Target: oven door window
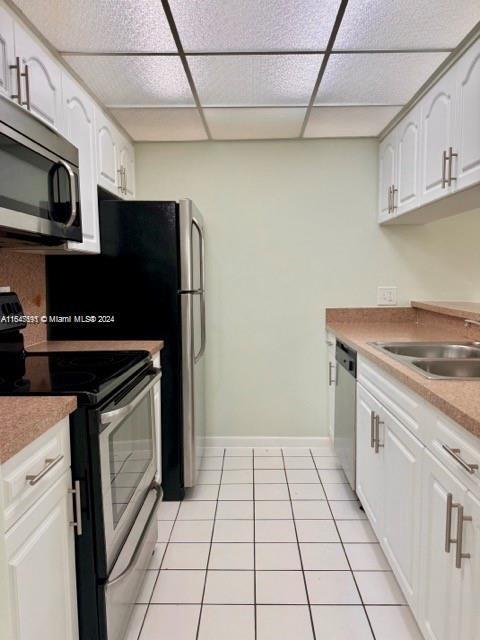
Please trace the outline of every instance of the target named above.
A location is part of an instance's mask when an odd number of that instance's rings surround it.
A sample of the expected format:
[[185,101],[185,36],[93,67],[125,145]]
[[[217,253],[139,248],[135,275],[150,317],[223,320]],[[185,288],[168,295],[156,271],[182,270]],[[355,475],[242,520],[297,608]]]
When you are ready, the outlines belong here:
[[153,423],[152,400],[151,394],[147,394],[144,398],[135,408],[108,436],[108,443],[111,491],[111,504],[113,527],[114,531],[141,484],[147,470],[152,464],[154,457]]
[[[3,134],[0,134],[0,207],[58,223],[62,226],[69,223],[72,211],[72,195],[69,174],[63,164],[33,151],[19,142]],[[75,171],[77,202],[77,211],[79,210],[78,193],[79,195],[78,178]],[[79,227],[79,215],[71,225]]]

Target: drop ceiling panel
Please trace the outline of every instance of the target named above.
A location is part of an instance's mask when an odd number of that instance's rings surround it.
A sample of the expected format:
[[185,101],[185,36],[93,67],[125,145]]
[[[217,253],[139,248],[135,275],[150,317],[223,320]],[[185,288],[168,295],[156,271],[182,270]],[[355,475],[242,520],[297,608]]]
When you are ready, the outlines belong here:
[[226,140],[291,138],[298,137],[306,110],[305,108],[220,108],[216,109],[206,108],[205,115],[213,138]]
[[314,107],[311,112],[305,132],[304,137],[309,138],[340,137],[364,137],[377,136],[382,130],[398,112],[402,108],[389,106],[385,107],[361,106],[359,107]]
[[368,49],[419,48],[423,49],[434,48],[454,48],[480,19],[480,0],[349,0],[335,43],[335,49]]
[[65,56],[65,60],[78,74],[103,103],[108,106],[187,106],[195,104],[179,57],[174,56],[168,57],[135,56],[131,57],[121,56]]
[[113,52],[155,51],[160,52],[175,52],[176,48],[160,0],[32,0],[14,0],[16,4],[54,47],[60,51]]
[[207,136],[197,109],[185,108],[133,108],[128,109],[112,109],[111,113],[135,141],[181,141],[206,140]]
[[307,105],[322,61],[323,55],[307,55],[247,56],[227,56],[189,57],[188,61],[203,106],[302,106]]
[[316,104],[366,104],[397,105],[406,103],[435,70],[448,54],[444,53],[377,53],[373,54],[331,54],[316,100]]
[[264,51],[305,49],[312,50],[325,49],[340,4],[339,0],[296,0],[288,2],[284,0],[244,0],[240,1],[212,0],[170,0],[170,4],[185,51]]

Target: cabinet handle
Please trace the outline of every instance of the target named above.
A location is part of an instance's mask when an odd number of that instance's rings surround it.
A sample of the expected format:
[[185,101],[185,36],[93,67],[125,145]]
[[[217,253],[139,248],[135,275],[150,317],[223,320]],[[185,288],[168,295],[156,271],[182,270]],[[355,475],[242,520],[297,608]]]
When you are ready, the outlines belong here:
[[397,206],[395,203],[395,195],[398,191],[398,190],[393,184],[392,186],[392,213],[394,213],[397,208]]
[[16,64],[12,65],[8,65],[11,70],[15,70],[16,74],[17,92],[16,94],[10,94],[11,99],[17,100],[18,104],[23,104],[22,100],[21,87],[21,66],[20,59],[17,55],[16,60]]
[[25,78],[25,86],[26,100],[19,103],[23,106],[26,106],[29,111],[31,110],[30,95],[29,71],[29,68],[27,64],[26,64],[24,68],[24,72],[20,75]]
[[123,192],[126,196],[128,192],[127,189],[127,174],[126,169],[127,168],[123,167],[124,185],[124,190]]
[[335,365],[331,362],[329,362],[329,386],[331,386],[335,383],[335,379],[333,379],[332,375],[332,371],[335,367]]
[[453,153],[453,151],[452,147],[449,147],[449,153],[448,160],[449,164],[448,171],[448,186],[451,186],[452,182],[452,181],[456,181],[458,179],[456,177],[452,176],[452,171],[453,157],[457,158],[458,154],[457,153]]
[[121,166],[117,171],[117,172],[119,176],[119,181],[118,190],[121,192],[119,193],[123,193],[123,166]]
[[472,522],[472,516],[464,516],[464,508],[462,505],[458,505],[457,525],[456,554],[455,565],[457,569],[461,569],[462,559],[467,559],[471,558],[471,553],[463,553],[463,522]]
[[370,445],[372,449],[375,447],[375,429],[376,415],[374,411],[372,409],[371,414],[371,419],[370,424],[371,428],[370,441]]
[[387,199],[388,207],[387,211],[389,215],[391,212],[391,186],[389,186],[388,191],[388,197]]
[[442,447],[458,464],[470,474],[474,474],[479,468],[479,464],[472,464],[468,463],[460,456],[461,450],[457,448],[451,448],[444,444],[443,443]]
[[441,188],[443,189],[445,188],[447,184],[446,175],[447,152],[443,150],[442,165],[442,175]]
[[50,471],[65,457],[62,453],[55,458],[49,458],[45,459],[45,465],[43,469],[39,473],[35,475],[27,475],[26,479],[32,487],[35,485]]
[[75,513],[76,519],[69,524],[76,529],[76,535],[81,536],[83,532],[82,522],[81,501],[81,496],[80,481],[76,480],[74,483],[74,489],[69,489],[68,492],[75,496]]
[[379,439],[380,435],[379,432],[380,424],[384,424],[384,422],[380,420],[380,416],[376,414],[375,423],[375,453],[377,454],[379,453],[379,449],[385,445],[381,444]]
[[457,542],[457,539],[451,537],[452,512],[453,508],[459,508],[459,503],[453,503],[453,495],[450,493],[447,494],[446,509],[446,518],[445,541],[445,552],[450,554],[451,548],[451,544]]

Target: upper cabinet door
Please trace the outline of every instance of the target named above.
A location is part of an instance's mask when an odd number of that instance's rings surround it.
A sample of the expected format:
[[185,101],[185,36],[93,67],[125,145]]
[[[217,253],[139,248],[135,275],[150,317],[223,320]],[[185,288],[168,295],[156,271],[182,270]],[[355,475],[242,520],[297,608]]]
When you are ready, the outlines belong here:
[[379,152],[379,222],[389,218],[392,212],[392,200],[391,193],[395,180],[395,142],[396,130],[394,130],[380,143]]
[[22,96],[32,114],[38,117],[57,130],[63,130],[63,118],[61,82],[61,67],[49,53],[26,31],[19,24],[15,22],[15,54],[20,58],[22,73],[26,75],[22,76]]
[[395,190],[393,196],[394,208],[394,214],[399,215],[418,206],[419,202],[420,176],[419,168],[420,166],[420,108],[417,106],[402,120],[397,129],[397,168],[395,184]]
[[98,184],[116,195],[120,195],[119,148],[119,136],[117,130],[98,107],[95,114],[96,124],[97,169],[97,176]]
[[454,150],[458,152],[456,167],[456,189],[463,189],[480,181],[480,39],[465,53],[458,64],[457,75],[457,109],[456,146]]
[[455,163],[451,166],[448,159],[450,147],[453,147],[455,114],[455,95],[456,91],[455,68],[453,68],[437,82],[421,101],[422,144],[421,197],[422,203],[426,203],[446,195],[451,191],[453,182],[449,186],[448,182],[450,166],[453,174]]
[[119,162],[120,178],[122,182],[121,186],[122,188],[122,196],[128,199],[133,199],[135,195],[135,170],[134,149],[130,142],[122,138],[120,145]]
[[94,105],[90,97],[65,73],[62,80],[65,124],[65,135],[79,150],[81,208],[83,239],[83,243],[69,242],[69,248],[76,251],[99,253],[100,247],[98,216],[98,203],[96,177],[95,135]]
[[12,95],[17,93],[17,79],[10,67],[15,64],[14,41],[14,23],[12,17],[0,6],[0,94],[10,98]]

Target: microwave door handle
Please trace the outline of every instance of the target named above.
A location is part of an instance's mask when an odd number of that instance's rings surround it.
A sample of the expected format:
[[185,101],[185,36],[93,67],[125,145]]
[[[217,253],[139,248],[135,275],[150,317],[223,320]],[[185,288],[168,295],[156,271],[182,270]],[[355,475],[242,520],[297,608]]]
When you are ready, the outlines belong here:
[[73,224],[77,216],[77,206],[76,183],[75,174],[72,169],[70,165],[62,159],[58,159],[58,164],[62,165],[66,170],[69,177],[70,186],[71,206],[71,213],[70,217],[66,223],[65,222],[65,227],[68,228]]
[[155,373],[153,378],[146,387],[144,387],[140,393],[129,403],[111,411],[101,413],[100,418],[101,424],[105,425],[123,418],[133,411],[135,408],[150,391],[155,384],[161,379],[162,375],[161,369],[154,369]]
[[200,295],[201,331],[201,345],[198,353],[194,357],[194,361],[197,362],[202,356],[205,351],[206,343],[206,317],[205,294],[205,244],[203,230],[198,221],[194,218],[191,219],[198,232],[200,240],[200,287],[197,293]]

